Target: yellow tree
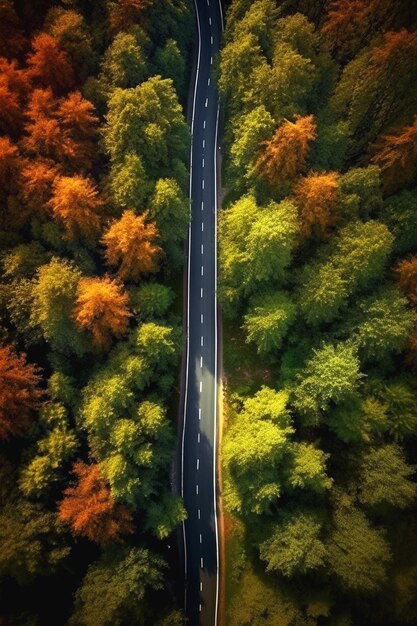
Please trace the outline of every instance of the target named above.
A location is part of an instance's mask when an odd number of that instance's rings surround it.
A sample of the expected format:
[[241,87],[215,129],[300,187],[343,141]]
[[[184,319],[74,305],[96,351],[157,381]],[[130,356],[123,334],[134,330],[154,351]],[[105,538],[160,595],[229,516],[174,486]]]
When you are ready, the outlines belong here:
[[100,348],[104,348],[110,344],[112,336],[119,337],[127,331],[130,314],[128,307],[128,295],[119,283],[106,276],[99,278],[82,278],[78,284],[76,305],[74,313],[75,322],[79,328],[88,330],[92,333],[93,343]]
[[80,236],[89,241],[93,240],[100,228],[100,210],[102,209],[103,203],[94,184],[90,179],[80,176],[58,176],[55,180],[53,186],[53,192],[49,205],[56,220],[63,224],[69,237],[73,237]]
[[272,185],[283,183],[293,179],[302,172],[306,165],[310,144],[316,138],[316,126],[313,114],[305,117],[297,116],[294,122],[287,120],[276,130],[272,138],[263,144],[263,149],[255,165],[255,172],[260,178],[265,180]]
[[417,115],[412,124],[407,126],[402,127],[390,134],[383,135],[374,145],[372,149],[373,155],[370,161],[379,166],[382,172],[384,190],[388,195],[411,183],[417,175]]
[[148,213],[137,216],[132,210],[126,210],[118,221],[114,222],[103,236],[102,241],[105,248],[105,258],[108,265],[114,267],[118,267],[117,274],[123,280],[128,279],[137,282],[141,274],[157,271],[157,261],[162,252],[161,248],[156,244],[159,234],[155,223],[147,221]]
[[318,173],[313,172],[299,181],[295,188],[295,200],[299,211],[301,231],[304,236],[309,237],[313,235],[323,238],[327,236],[331,228],[336,224],[338,216],[335,211],[340,194],[339,192],[338,175],[336,172]]

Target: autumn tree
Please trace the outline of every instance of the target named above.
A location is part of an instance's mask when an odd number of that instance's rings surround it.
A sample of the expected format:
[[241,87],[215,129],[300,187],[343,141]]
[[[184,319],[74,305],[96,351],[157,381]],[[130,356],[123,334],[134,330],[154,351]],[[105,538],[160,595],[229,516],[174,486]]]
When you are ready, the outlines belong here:
[[319,238],[326,238],[338,220],[337,207],[340,195],[338,180],[338,175],[335,171],[325,173],[311,173],[306,177],[300,180],[296,186],[294,192],[294,198],[299,210],[301,233],[306,237],[315,236]]
[[396,131],[382,136],[371,148],[373,155],[370,161],[381,168],[382,174],[384,189],[388,195],[412,183],[417,173],[417,117],[415,117],[413,123],[407,126],[403,126]]
[[38,369],[31,364],[27,364],[25,355],[18,355],[11,346],[1,346],[0,351],[0,440],[7,439],[11,436],[21,435],[27,428],[30,422],[30,415],[32,411],[38,408],[43,397],[43,391],[39,388],[40,378]]
[[102,242],[105,248],[105,257],[107,264],[113,267],[118,267],[117,274],[123,280],[129,279],[136,282],[142,274],[157,271],[157,261],[162,251],[156,243],[159,233],[154,223],[147,221],[148,216],[147,212],[137,217],[133,211],[128,210],[123,213],[122,217],[111,225],[102,238]]
[[32,214],[42,215],[49,212],[48,207],[52,192],[53,183],[59,173],[59,169],[54,162],[46,159],[38,158],[25,160],[20,174],[21,180],[20,193],[25,204]]
[[102,348],[109,345],[112,337],[119,337],[126,333],[130,315],[128,307],[128,295],[117,282],[105,276],[101,278],[82,278],[78,284],[76,305],[74,313],[76,323],[79,328],[91,331],[94,345]]
[[99,231],[101,222],[100,216],[100,212],[103,206],[103,201],[99,196],[98,191],[93,182],[88,178],[77,175],[75,176],[60,176],[55,179],[53,186],[53,192],[49,205],[56,220],[63,224],[69,238],[80,236],[87,241],[92,241]]
[[63,156],[73,165],[80,169],[88,169],[91,167],[96,148],[95,143],[98,121],[93,104],[81,96],[80,92],[76,91],[70,93],[67,97],[60,100],[56,113],[56,117],[62,129],[63,139]]
[[384,131],[398,123],[398,119],[410,119],[415,112],[417,97],[413,90],[410,90],[410,77],[417,69],[417,32],[402,29],[394,32],[386,32],[380,42],[373,47],[365,49],[345,67],[332,99],[332,108],[347,119],[350,139],[350,144],[347,156],[354,159]]
[[395,267],[395,274],[400,288],[405,294],[413,306],[417,306],[417,256],[412,256],[412,257],[399,261]]
[[0,137],[0,195],[10,193],[15,190],[16,183],[22,167],[23,161],[20,155],[19,148],[6,136],[4,137]]
[[116,0],[112,5],[110,16],[110,27],[113,32],[124,31],[128,30],[133,25],[141,18],[143,13],[147,8],[151,2],[151,0]]
[[73,86],[74,82],[73,70],[67,54],[61,50],[58,40],[54,37],[46,33],[39,33],[32,41],[32,53],[28,55],[27,60],[28,70],[30,77],[45,87],[51,87],[57,93],[61,93],[66,91]]
[[55,116],[57,101],[50,87],[43,89],[35,89],[31,95],[26,112],[27,120],[25,127],[26,136],[22,138],[22,145],[28,152],[50,158],[56,158],[60,156],[65,149],[65,142],[59,122]]
[[303,117],[297,116],[294,122],[287,120],[276,130],[272,138],[264,143],[263,150],[255,165],[255,170],[258,176],[273,186],[293,179],[302,172],[306,165],[310,144],[316,138],[316,127],[313,115]]
[[26,46],[26,40],[23,34],[23,27],[15,11],[12,0],[1,0],[0,5],[0,54],[12,58],[20,54]]
[[15,136],[20,128],[22,121],[22,111],[20,102],[17,94],[10,89],[4,76],[0,74],[0,128],[3,133],[7,133]]
[[64,492],[64,496],[58,506],[58,519],[70,525],[72,534],[86,537],[100,545],[105,545],[113,541],[119,541],[123,534],[133,533],[132,515],[126,507],[115,503],[111,498],[110,489],[101,474],[98,464],[87,465],[79,460],[72,468],[77,480],[76,485],[67,488]]

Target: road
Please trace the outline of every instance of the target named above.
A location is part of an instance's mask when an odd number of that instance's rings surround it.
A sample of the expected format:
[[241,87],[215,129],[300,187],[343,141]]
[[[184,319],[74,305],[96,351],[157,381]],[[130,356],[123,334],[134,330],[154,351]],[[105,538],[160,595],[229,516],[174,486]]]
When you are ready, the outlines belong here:
[[181,489],[188,516],[183,526],[185,573],[185,606],[189,626],[217,626],[219,580],[216,496],[217,378],[217,165],[218,139],[218,96],[212,74],[213,64],[219,49],[223,24],[222,10],[219,0],[195,0],[198,35],[198,50],[193,99],[191,133],[190,193],[192,214],[188,245],[187,316],[187,338],[184,393],[184,414],[181,457]]

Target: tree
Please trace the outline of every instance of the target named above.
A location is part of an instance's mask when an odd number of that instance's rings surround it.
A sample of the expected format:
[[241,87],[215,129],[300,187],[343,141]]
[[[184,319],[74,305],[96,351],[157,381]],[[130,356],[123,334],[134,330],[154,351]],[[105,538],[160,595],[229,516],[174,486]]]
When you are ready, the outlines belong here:
[[110,80],[112,87],[125,89],[135,87],[145,79],[147,72],[147,64],[144,52],[133,34],[119,32],[115,37],[105,53],[103,64],[103,70]]
[[137,344],[140,354],[144,356],[150,368],[167,369],[171,367],[176,361],[178,354],[178,344],[174,329],[170,326],[154,323],[156,322],[146,322],[139,326],[137,333]]
[[154,76],[133,89],[116,89],[110,99],[106,125],[104,129],[104,141],[106,149],[113,163],[122,162],[128,152],[141,155],[147,176],[154,179],[161,177],[175,177],[181,182],[186,180],[184,165],[186,161],[189,141],[189,132],[183,117],[182,109],[177,99],[172,80]]
[[285,278],[285,271],[291,260],[298,231],[297,211],[293,204],[286,200],[278,204],[271,201],[267,207],[259,207],[254,197],[249,195],[243,197],[222,213],[219,229],[221,280],[224,300],[234,303],[240,295],[253,293],[258,290],[262,283],[270,281],[282,282]]
[[339,217],[336,212],[340,198],[340,194],[338,182],[338,175],[335,171],[325,173],[312,173],[298,182],[294,190],[294,194],[295,202],[298,207],[299,211],[301,230],[301,234],[307,237],[316,237],[320,239],[327,238],[330,232],[337,222]]
[[53,183],[61,171],[53,162],[46,159],[37,158],[24,161],[20,174],[21,180],[20,191],[24,202],[30,212],[42,217],[48,210],[48,205],[51,196]]
[[92,38],[88,31],[82,14],[72,9],[67,9],[52,6],[49,10],[45,19],[45,26],[48,33],[58,41],[60,48],[68,55],[72,65],[82,80],[85,80],[91,69],[94,58]]
[[2,502],[0,513],[0,574],[3,578],[10,575],[20,585],[26,584],[41,576],[49,575],[55,572],[59,564],[70,553],[70,549],[63,541],[62,534],[56,524],[55,514],[36,503],[23,498],[15,488],[16,478],[9,469],[2,467],[1,472],[2,489],[0,494]]
[[155,223],[160,235],[161,241],[166,244],[168,254],[171,254],[174,258],[181,255],[182,244],[186,236],[190,219],[190,210],[189,201],[184,195],[175,179],[159,179],[156,183],[153,195],[150,201],[149,215]]
[[60,100],[56,115],[63,133],[64,145],[62,156],[78,169],[90,169],[95,153],[95,145],[94,140],[96,139],[97,127],[99,120],[95,114],[95,110],[93,104],[81,96],[80,92],[76,91],[70,93],[67,97]]
[[16,180],[19,176],[23,163],[18,147],[7,137],[0,137],[0,192],[2,196],[15,190]]
[[302,511],[297,511],[283,516],[280,524],[276,526],[272,536],[260,545],[260,558],[267,562],[267,571],[277,571],[285,576],[290,578],[298,574],[306,574],[325,565],[326,549],[320,537],[321,525],[316,516]]
[[359,490],[359,499],[361,503],[369,506],[388,505],[400,509],[406,508],[412,504],[417,494],[417,487],[412,478],[415,472],[415,467],[408,465],[405,459],[403,450],[396,444],[387,444],[378,448],[372,448],[364,454],[360,467]]
[[155,318],[159,319],[163,319],[166,315],[174,299],[174,293],[171,288],[159,283],[149,283],[130,289],[129,296],[132,310],[136,312],[141,319]]
[[220,73],[218,85],[221,94],[227,101],[233,114],[242,112],[242,104],[247,91],[247,87],[248,81],[254,69],[263,63],[263,59],[257,38],[253,33],[248,33],[225,45],[221,51],[220,56]]
[[325,344],[319,349],[314,351],[314,355],[309,359],[304,370],[299,376],[299,384],[294,393],[294,405],[307,420],[316,424],[319,420],[321,411],[328,410],[331,402],[337,404],[347,400],[357,392],[359,383],[362,377],[359,361],[354,347],[347,343],[340,343],[336,345]]
[[55,116],[57,101],[52,92],[51,87],[44,89],[35,89],[32,93],[28,105],[26,113],[28,120],[25,126],[26,135],[22,140],[22,146],[30,153],[53,159],[60,157],[65,149],[65,140],[59,123]]
[[91,242],[99,232],[101,223],[100,213],[103,203],[94,184],[90,179],[77,175],[75,176],[60,176],[55,179],[53,186],[53,192],[49,205],[56,220],[62,223],[69,238],[73,238],[80,236],[85,240]]
[[30,424],[31,412],[39,407],[44,394],[39,385],[41,380],[38,369],[33,365],[27,363],[25,355],[18,355],[11,346],[1,346],[0,351],[0,440],[4,440],[10,437],[23,434]]
[[399,261],[395,267],[395,276],[396,276],[399,288],[404,292],[410,302],[413,306],[417,306],[417,256],[412,256],[412,257]]
[[347,117],[351,142],[347,157],[355,158],[367,148],[384,130],[397,124],[399,119],[409,119],[414,114],[417,101],[414,91],[409,89],[409,77],[417,68],[417,35],[414,31],[402,30],[385,32],[380,42],[373,47],[365,49],[345,67],[332,100],[332,105],[338,113]]
[[342,229],[323,252],[322,259],[306,265],[301,273],[299,296],[300,309],[309,323],[315,325],[333,320],[347,304],[348,298],[356,292],[370,286],[383,274],[393,246],[393,237],[385,225],[371,220],[366,222],[354,221]]
[[260,295],[253,299],[247,313],[244,318],[244,329],[246,333],[246,342],[255,344],[259,354],[276,354],[281,346],[290,326],[293,322],[295,318],[295,306],[291,300],[285,292],[277,291]]
[[282,490],[279,468],[289,449],[289,438],[293,430],[286,406],[287,397],[285,393],[276,392],[265,387],[253,397],[246,400],[238,419],[230,427],[224,442],[223,453],[228,475],[224,489],[224,499],[228,510],[240,514],[254,513],[258,514],[267,513],[272,503],[278,499]]
[[21,22],[16,13],[12,0],[1,0],[0,5],[0,54],[13,58],[20,54],[26,46],[26,40],[23,34],[23,30]]
[[310,144],[316,138],[316,127],[313,114],[305,117],[297,116],[294,122],[287,120],[276,130],[272,138],[264,143],[264,148],[255,165],[255,172],[262,179],[273,185],[281,184],[293,179],[303,171],[306,165]]
[[3,133],[7,133],[12,135],[16,135],[20,129],[22,122],[22,113],[18,95],[10,89],[7,83],[7,79],[2,75],[0,75],[0,129]]
[[[78,446],[78,441],[73,431],[67,428],[66,422],[67,416],[55,427],[45,437],[37,441],[37,453],[22,470],[19,480],[19,488],[25,496],[38,496],[45,493],[54,484],[60,479],[63,466],[74,454]],[[55,407],[58,413],[63,407]]]
[[288,626],[299,623],[305,623],[305,617],[295,598],[280,588],[279,583],[272,584],[249,568],[245,568],[239,581],[241,592],[236,595],[231,603],[230,610],[231,620],[234,626],[246,626],[250,624],[254,626]]
[[330,47],[339,59],[351,58],[363,47],[367,40],[372,22],[375,17],[374,5],[377,4],[371,0],[364,2],[361,0],[333,0],[329,5],[325,19],[321,31]]
[[37,272],[35,284],[32,289],[32,295],[33,299],[30,322],[32,326],[41,328],[43,336],[53,350],[65,353],[83,354],[87,350],[88,343],[81,337],[76,328],[72,315],[75,304],[77,288],[81,275],[79,271],[72,263],[53,257],[49,264],[41,266]]
[[389,195],[407,186],[414,181],[417,173],[417,115],[412,124],[398,128],[395,132],[383,135],[371,148],[372,153],[371,162],[380,167],[383,179],[385,193]]
[[112,165],[110,173],[110,186],[113,200],[119,208],[126,209],[133,209],[138,213],[142,212],[151,191],[151,183],[147,177],[143,166],[142,159],[139,155],[130,152],[125,154],[123,160],[119,163]]
[[152,502],[149,504],[148,517],[148,525],[156,537],[161,540],[167,538],[175,529],[181,523],[187,518],[187,513],[181,499],[168,491],[158,497],[158,502]]
[[63,499],[58,504],[58,519],[63,522],[69,524],[73,534],[83,536],[103,546],[111,542],[120,540],[121,535],[133,533],[132,514],[124,505],[116,504],[111,497],[110,489],[105,480],[100,473],[100,467],[96,464],[88,465],[79,461],[72,467],[78,484],[65,490]]
[[120,219],[111,225],[102,238],[102,242],[105,248],[105,255],[106,263],[112,267],[119,266],[117,272],[120,279],[124,280],[129,279],[136,282],[142,274],[156,271],[158,258],[162,252],[161,248],[156,244],[159,234],[155,224],[147,221],[148,213],[137,216],[131,211],[125,211]]
[[112,336],[119,337],[127,332],[130,314],[128,307],[129,296],[122,288],[120,284],[106,276],[99,278],[82,278],[78,283],[76,304],[74,312],[74,316],[77,326],[81,329],[91,331],[94,345],[103,348],[110,344]]
[[330,456],[310,443],[295,443],[293,446],[291,464],[290,462],[288,481],[289,487],[293,489],[299,488],[308,489],[318,494],[323,493],[331,487],[333,482],[326,474],[326,463]]
[[157,48],[154,61],[156,66],[157,72],[159,74],[166,78],[170,78],[173,80],[176,90],[180,97],[183,96],[186,68],[186,61],[177,43],[174,39],[167,39],[167,40],[163,48]]
[[245,177],[249,178],[254,165],[254,162],[261,146],[271,135],[274,129],[274,119],[263,104],[252,109],[247,113],[237,117],[233,125],[233,142],[230,148],[230,156],[233,180]]
[[415,312],[409,309],[407,299],[401,296],[397,289],[390,287],[382,288],[372,295],[360,301],[357,306],[357,311],[351,316],[350,325],[351,331],[360,349],[360,355],[366,359],[380,362],[387,355],[403,352],[417,319]]
[[32,46],[33,52],[27,56],[28,71],[31,78],[38,82],[45,87],[51,87],[57,93],[65,92],[74,85],[74,80],[73,70],[68,56],[60,47],[57,39],[46,33],[41,33],[32,40]]
[[113,32],[125,31],[142,19],[142,15],[152,1],[150,0],[116,0],[112,5],[110,16],[110,27]]
[[332,571],[340,580],[343,586],[349,590],[365,593],[375,593],[386,580],[386,566],[391,558],[391,552],[383,531],[372,526],[363,512],[350,506],[342,505],[334,511],[334,527],[327,545],[329,564]]

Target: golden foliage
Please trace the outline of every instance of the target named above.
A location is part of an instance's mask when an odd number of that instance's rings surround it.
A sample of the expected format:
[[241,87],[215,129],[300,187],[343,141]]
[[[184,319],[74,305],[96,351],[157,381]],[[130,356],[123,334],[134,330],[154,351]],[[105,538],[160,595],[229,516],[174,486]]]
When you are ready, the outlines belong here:
[[338,175],[336,172],[318,173],[313,172],[299,181],[295,188],[295,201],[298,206],[301,226],[301,232],[305,237],[316,236],[322,238],[328,236],[330,230],[337,222],[338,217],[335,211],[340,196],[338,182]]

